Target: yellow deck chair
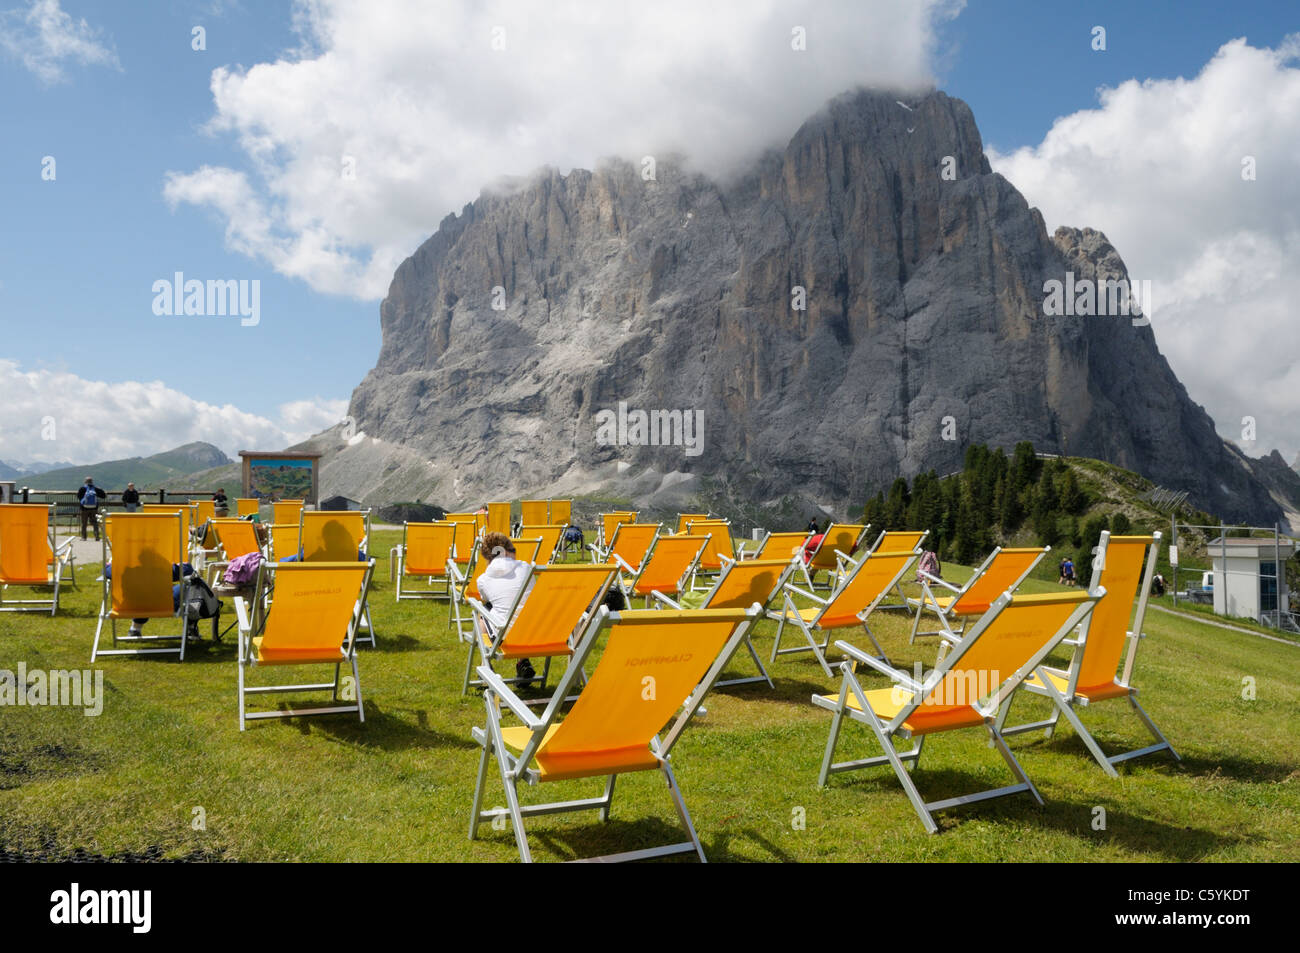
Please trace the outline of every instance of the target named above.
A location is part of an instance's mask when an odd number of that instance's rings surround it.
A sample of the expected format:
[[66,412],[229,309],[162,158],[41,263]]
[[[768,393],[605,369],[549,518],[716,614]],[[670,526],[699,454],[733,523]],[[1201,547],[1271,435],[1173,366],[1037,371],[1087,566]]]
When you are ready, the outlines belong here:
[[538,537],[525,538],[521,537],[510,537],[511,542],[515,549],[517,559],[537,565],[546,565],[546,560],[542,559],[542,539]]
[[540,541],[538,549],[538,561],[542,564],[549,564],[554,561],[565,526],[561,525],[532,525],[526,524],[521,526],[517,536],[521,538],[536,539]]
[[[56,544],[53,504],[18,504],[0,504],[0,611],[13,612],[49,612],[52,617],[57,612],[60,587],[65,568],[73,565],[72,538],[61,545]],[[4,598],[9,586],[52,588],[50,598],[17,600]]]
[[192,521],[194,513],[188,504],[142,504],[140,513],[180,513],[182,519],[183,549],[184,557],[181,562],[188,560],[195,551],[192,538],[194,525]]
[[[456,556],[447,561],[447,572],[451,596],[451,604],[449,610],[450,623],[455,626],[460,642],[473,642],[473,612],[468,602],[469,598],[480,599],[477,587],[477,578],[479,567],[480,539],[473,535],[468,552],[468,558],[464,563],[460,562],[459,547]],[[462,524],[457,523],[458,533]]]
[[446,513],[443,520],[444,522],[453,522],[468,521],[472,523],[474,527],[474,536],[481,535],[486,524],[486,515],[469,512]]
[[[1001,595],[987,612],[921,682],[841,640],[835,644],[849,659],[840,665],[843,680],[837,696],[813,695],[812,703],[834,713],[817,783],[824,787],[830,774],[889,763],[928,833],[939,830],[933,813],[947,808],[1019,793],[1029,793],[1039,805],[1043,803],[1038,791],[1011,752],[994,722],[1001,704],[1068,633],[1085,618],[1101,594],[1097,591],[1041,595]],[[905,764],[918,765],[925,737],[945,731],[983,727],[1019,783],[927,803],[921,796]],[[841,763],[832,760],[845,717],[870,728],[884,754]],[[889,688],[864,691],[855,673],[858,662],[887,675],[895,684]],[[910,751],[895,750],[894,739],[916,739]],[[868,556],[867,563],[877,558],[898,558],[893,554]]]
[[628,574],[620,571],[618,583],[628,601],[637,596],[643,597],[648,608],[653,597],[663,597],[668,601],[678,596],[688,587],[699,560],[709,540],[708,536],[674,535],[657,537],[642,562],[638,571]]
[[215,517],[215,504],[213,500],[197,500],[190,502],[193,509],[193,525],[197,527],[202,525]]
[[550,525],[549,506],[549,500],[522,500],[520,506],[521,515],[520,520],[521,526],[531,525],[535,526],[542,525]]
[[[914,643],[917,637],[934,635],[949,636],[962,634],[967,622],[982,615],[999,595],[1007,591],[1014,592],[1051,548],[1005,548],[997,547],[973,573],[963,586],[958,587],[928,573],[921,572],[922,597],[908,600],[910,607],[916,610],[908,643]],[[934,612],[939,621],[940,629],[922,632],[918,630],[924,611]],[[951,595],[935,595],[936,590],[947,590]],[[961,626],[954,632],[952,624],[956,620]]]
[[219,549],[215,533],[210,523],[215,517],[215,503],[211,500],[198,500],[190,502],[191,516],[191,525],[195,534],[204,526],[209,526],[203,539],[191,538],[190,552],[202,563],[219,558]]
[[485,532],[499,532],[506,536],[510,536],[511,522],[511,504],[507,502],[491,502],[487,503],[488,512],[486,517]]
[[[870,524],[850,524],[832,523],[827,527],[817,548],[810,553],[806,559],[800,559],[803,564],[802,573],[808,589],[813,590],[817,588],[815,581],[817,573],[824,571],[830,573],[835,580],[841,565],[838,554],[848,557],[853,557],[865,538],[870,528]],[[834,581],[826,587],[834,589]]]
[[304,500],[298,499],[287,499],[272,503],[272,522],[276,524],[297,524],[304,505]]
[[449,513],[447,518],[441,522],[449,523],[454,526],[454,551],[452,559],[460,568],[470,564],[475,547],[477,536],[477,525],[472,514],[456,514],[454,520]]
[[679,513],[674,534],[683,534],[687,532],[689,523],[700,520],[707,520],[711,517],[706,513]]
[[619,571],[633,574],[639,572],[640,567],[661,529],[661,523],[620,523],[615,525],[609,545],[601,549],[592,544],[593,561],[619,567]]
[[572,499],[550,499],[549,504],[549,512],[548,523],[554,525],[568,526],[571,521]]
[[[692,589],[707,589],[711,582],[707,577],[713,576],[720,572],[725,565],[736,558],[730,530],[730,522],[726,520],[707,519],[690,521],[687,525],[687,534],[692,535],[709,535],[710,539],[703,552],[697,565],[696,575],[692,580]],[[701,582],[701,575],[707,578]]]
[[[768,612],[767,617],[779,621],[770,661],[774,663],[779,655],[811,650],[828,677],[834,677],[825,656],[832,634],[840,630],[861,627],[877,650],[879,657],[884,660],[885,654],[868,625],[868,618],[884,597],[912,567],[919,557],[917,553],[870,553],[851,565],[834,590],[825,599],[788,583],[784,586],[783,605],[780,609]],[[782,635],[786,624],[792,624],[802,632],[808,645],[781,648]],[[794,596],[811,601],[812,607],[798,608]]]
[[271,524],[269,528],[269,538],[270,558],[276,561],[280,561],[288,557],[299,553],[299,536],[300,526],[298,522],[287,524]]
[[[395,579],[395,600],[416,599],[451,598],[451,584],[447,568],[448,562],[453,560],[456,524],[441,522],[405,522],[402,542],[390,550],[390,580]],[[410,588],[410,583],[422,577],[426,580],[426,589]]]
[[769,532],[756,549],[740,554],[743,559],[773,560],[774,559],[788,561],[801,550],[809,537],[808,532]]
[[[1095,607],[1079,639],[1064,641],[1073,647],[1073,657],[1067,670],[1043,666],[1023,683],[1022,690],[1051,699],[1055,707],[1049,720],[1003,728],[1011,702],[1010,697],[999,714],[998,727],[1005,736],[1043,728],[1049,738],[1063,713],[1101,768],[1112,777],[1118,776],[1114,766],[1121,762],[1165,750],[1177,761],[1183,760],[1140,705],[1131,681],[1144,618],[1161,537],[1159,532],[1149,536],[1112,536],[1104,530],[1098,549],[1099,578],[1093,582],[1105,590],[1105,595]],[[1076,709],[1115,698],[1125,698],[1156,740],[1156,744],[1108,757],[1083,724]]]
[[[757,605],[765,613],[783,590],[795,568],[794,558],[766,560],[748,560],[728,563],[719,575],[712,589],[708,591],[699,607],[708,609],[741,608]],[[716,682],[717,687],[766,681],[770,688],[774,686],[769,674],[747,634],[744,644],[760,674],[756,676],[737,678]],[[656,592],[657,601],[672,609],[681,609],[682,605]]]
[[598,531],[599,535],[596,544],[602,551],[607,550],[618,525],[625,523],[635,523],[639,514],[635,511],[612,511],[600,514]]
[[236,498],[236,517],[244,517],[258,515],[260,511],[260,498]]
[[[101,655],[177,654],[183,662],[186,642],[184,618],[179,618],[173,603],[173,565],[183,563],[186,550],[182,523],[190,511],[187,506],[183,511],[109,514],[103,518],[102,546],[104,567],[111,565],[111,578],[104,576],[102,597],[92,649],[92,664]],[[118,635],[115,627],[119,619],[132,620],[137,618],[152,620],[177,618],[178,634]],[[99,646],[105,620],[109,623],[113,648],[100,650]],[[187,606],[188,576],[181,575],[180,606]],[[138,648],[116,648],[119,643],[145,645]],[[162,642],[179,642],[174,646],[157,646]]]
[[[475,597],[466,598],[475,614],[475,635],[471,643],[462,692],[468,692],[477,654],[479,664],[490,667],[496,659],[543,658],[545,662],[540,687],[545,688],[552,658],[569,658],[571,651],[571,640],[613,583],[614,569],[608,565],[585,565],[532,567],[525,585],[508,611],[507,621],[499,629],[493,626],[482,602]],[[508,678],[513,684],[518,678]]]
[[[921,531],[883,531],[868,552],[875,553],[915,552],[918,556],[922,554],[924,544],[929,534],[929,530]],[[902,579],[893,587],[899,598],[899,602],[879,605],[877,609],[903,609],[912,614],[911,602],[902,588]],[[848,565],[844,556],[837,556],[837,576],[842,575]]]
[[[369,510],[325,511],[303,509],[300,515],[299,545],[301,562],[359,562],[368,541]],[[356,640],[374,646],[376,637],[367,600],[362,603],[361,625]]]
[[[255,598],[250,605],[241,595],[234,598],[239,628],[238,682],[240,730],[245,731],[247,720],[355,712],[364,723],[363,701],[355,648],[356,637],[375,561],[354,561],[343,563],[262,563],[256,592],[270,592],[271,599]],[[247,685],[249,670],[259,666],[333,665],[333,682],[259,686]],[[250,712],[245,708],[248,697],[259,693],[332,691],[333,706]],[[344,663],[351,667],[351,685],[344,684],[339,676]]]
[[220,572],[234,559],[252,552],[262,552],[255,524],[248,520],[216,518],[210,524],[217,541],[217,555],[215,559],[208,561],[205,567],[208,584],[213,585]]
[[[702,862],[706,859],[670,765],[671,752],[707,690],[757,618],[758,610],[632,611],[611,614],[603,605],[584,628],[569,666],[544,712],[536,716],[487,665],[478,671],[485,682],[486,726],[472,730],[474,739],[482,748],[470,818],[469,837],[475,839],[481,823],[509,817],[522,862],[532,861],[523,818],[570,811],[597,810],[603,822],[609,819],[617,775],[636,771],[661,770],[689,840],[683,842],[602,857],[603,861],[623,861],[694,852]],[[521,805],[520,784],[585,778],[605,778],[602,797],[535,805]],[[561,707],[602,634],[605,648],[597,667],[571,710],[560,720]],[[489,760],[497,760],[507,807],[482,810]],[[693,702],[682,708],[662,742],[659,735],[690,692]],[[522,720],[521,726],[503,726],[503,715]]]

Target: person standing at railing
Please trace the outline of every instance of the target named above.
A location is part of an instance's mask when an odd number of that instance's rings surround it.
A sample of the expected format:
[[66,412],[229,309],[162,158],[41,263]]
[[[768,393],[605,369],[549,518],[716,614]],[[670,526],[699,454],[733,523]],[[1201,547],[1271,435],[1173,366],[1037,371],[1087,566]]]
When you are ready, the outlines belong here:
[[123,491],[121,498],[126,513],[132,513],[136,512],[139,506],[139,494],[133,482],[128,482],[126,490]]
[[107,497],[103,490],[95,485],[92,476],[86,476],[84,485],[78,488],[77,494],[79,505],[80,531],[82,540],[87,540],[87,523],[93,528],[95,541],[100,540],[98,521],[97,523],[98,508],[101,502],[107,502]]

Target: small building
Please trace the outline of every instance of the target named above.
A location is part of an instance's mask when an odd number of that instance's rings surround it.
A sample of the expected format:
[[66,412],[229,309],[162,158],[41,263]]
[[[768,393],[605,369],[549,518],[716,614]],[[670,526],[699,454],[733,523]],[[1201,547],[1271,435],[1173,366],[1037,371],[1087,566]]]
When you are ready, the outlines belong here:
[[339,495],[335,495],[324,500],[319,504],[318,509],[323,510],[335,511],[346,510],[362,510],[362,504],[358,501]]
[[1279,625],[1278,612],[1289,608],[1284,563],[1295,553],[1296,543],[1289,539],[1220,537],[1209,542],[1207,548],[1212,564],[1213,605],[1216,614],[1251,619],[1264,624]]

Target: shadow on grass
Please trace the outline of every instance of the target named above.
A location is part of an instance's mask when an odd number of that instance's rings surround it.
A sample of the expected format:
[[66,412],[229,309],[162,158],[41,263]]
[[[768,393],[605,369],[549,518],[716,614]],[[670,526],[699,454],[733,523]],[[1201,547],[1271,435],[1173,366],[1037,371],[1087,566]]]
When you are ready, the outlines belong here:
[[416,651],[425,648],[416,637],[400,633],[393,634],[382,630],[376,638],[376,645],[372,646],[368,643],[359,643],[357,648],[359,657],[371,652],[385,654]]
[[[430,728],[428,712],[420,709],[394,709],[391,714],[368,700],[365,704],[366,721],[362,723],[356,719],[345,715],[287,719],[305,735],[315,732],[345,743],[388,751],[419,749],[439,749],[480,750],[467,733],[449,733]],[[410,714],[415,716],[415,724],[411,723]],[[405,717],[397,716],[397,712],[405,713]]]

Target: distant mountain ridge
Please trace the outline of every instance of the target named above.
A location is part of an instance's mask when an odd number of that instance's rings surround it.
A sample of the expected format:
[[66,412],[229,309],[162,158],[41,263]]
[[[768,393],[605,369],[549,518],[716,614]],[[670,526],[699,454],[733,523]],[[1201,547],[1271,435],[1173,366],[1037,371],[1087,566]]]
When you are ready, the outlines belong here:
[[[1008,448],[1025,439],[1045,451],[1102,459],[1189,494],[1197,506],[1231,520],[1271,523],[1283,513],[1250,465],[1229,449],[1160,354],[1150,322],[1135,316],[1046,315],[1047,285],[1127,287],[1128,272],[1118,252],[1100,231],[1062,227],[1049,236],[1041,214],[989,164],[970,108],[939,91],[917,97],[862,89],[837,98],[734,182],[716,182],[660,158],[654,177],[623,159],[563,174],[553,169],[484,194],[451,217],[398,268],[380,311],[383,342],[376,365],[353,393],[349,413],[366,439],[343,451],[358,475],[372,481],[397,462],[394,447],[429,463],[423,497],[451,506],[491,499],[601,492],[646,505],[665,494],[700,493],[712,487],[737,505],[798,494],[841,511],[897,477],[956,470],[971,443]],[[622,406],[698,412],[706,423],[702,455],[688,455],[674,440],[600,439],[600,415]]]
[[20,479],[33,488],[54,490],[75,488],[83,483],[86,476],[94,477],[96,484],[107,490],[122,490],[128,482],[134,482],[140,490],[163,486],[169,482],[180,481],[194,473],[225,465],[232,462],[218,447],[205,442],[193,442],[151,456],[126,458],[89,464],[71,465],[37,474],[30,474],[6,479]]

